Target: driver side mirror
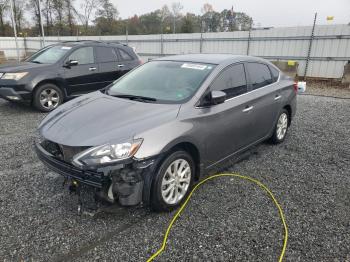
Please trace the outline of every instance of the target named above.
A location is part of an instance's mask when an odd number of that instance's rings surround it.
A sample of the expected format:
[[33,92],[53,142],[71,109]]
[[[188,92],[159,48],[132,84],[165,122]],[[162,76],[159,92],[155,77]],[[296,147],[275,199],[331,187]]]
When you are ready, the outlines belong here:
[[65,66],[69,67],[78,65],[80,63],[76,60],[68,60],[65,64]]
[[218,91],[214,90],[207,95],[206,99],[210,106],[211,105],[215,105],[220,104],[225,102],[226,98],[226,93],[222,91]]

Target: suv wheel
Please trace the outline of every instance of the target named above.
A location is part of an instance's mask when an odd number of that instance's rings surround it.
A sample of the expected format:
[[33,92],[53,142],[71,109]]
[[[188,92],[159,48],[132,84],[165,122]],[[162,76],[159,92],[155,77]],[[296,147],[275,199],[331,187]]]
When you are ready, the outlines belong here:
[[167,157],[163,162],[158,170],[153,182],[152,192],[151,207],[153,210],[160,211],[169,211],[179,206],[187,197],[191,189],[195,170],[194,162],[191,156],[187,152],[183,151],[176,151]]
[[47,112],[51,111],[59,106],[63,101],[63,94],[60,88],[53,84],[49,83],[50,84],[44,84],[40,86],[35,90],[33,103],[36,108],[43,112]]
[[274,130],[273,134],[271,138],[271,142],[275,144],[281,143],[285,139],[288,129],[289,124],[289,120],[288,113],[286,109],[283,109],[279,116],[276,124]]

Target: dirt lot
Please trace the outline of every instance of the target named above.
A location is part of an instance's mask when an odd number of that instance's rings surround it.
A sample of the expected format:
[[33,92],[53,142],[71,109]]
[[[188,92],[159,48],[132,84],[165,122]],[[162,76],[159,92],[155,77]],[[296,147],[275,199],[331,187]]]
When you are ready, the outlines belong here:
[[[78,217],[76,210],[76,197],[61,188],[63,179],[46,168],[38,161],[32,149],[34,130],[44,115],[24,106],[12,104],[0,99],[0,246],[0,259],[7,261],[143,261],[160,246],[164,230],[173,214],[156,214],[142,208],[121,209],[117,207],[94,217],[86,216]],[[289,228],[289,239],[285,261],[350,261],[350,100],[311,96],[298,97],[298,111],[285,142],[277,146],[262,144],[251,150],[247,159],[225,169],[255,178],[266,184],[274,193],[283,207]],[[173,228],[166,251],[160,256],[159,261],[276,261],[282,248],[283,229],[276,209],[262,190],[247,182],[232,178],[220,178],[205,185],[194,196],[187,209]]]

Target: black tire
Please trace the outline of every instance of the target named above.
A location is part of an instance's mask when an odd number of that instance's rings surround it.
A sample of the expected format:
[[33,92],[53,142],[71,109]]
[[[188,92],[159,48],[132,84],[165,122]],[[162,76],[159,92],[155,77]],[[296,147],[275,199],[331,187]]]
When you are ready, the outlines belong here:
[[[170,211],[180,206],[184,202],[191,190],[194,178],[195,170],[195,164],[191,155],[184,151],[175,151],[165,158],[161,164],[154,178],[152,183],[151,202],[151,209],[154,211]],[[188,175],[190,177],[190,181],[186,192],[178,202],[174,204],[170,204],[166,202],[163,198],[162,193],[162,182],[167,170],[172,163],[177,160],[186,160],[189,166],[191,171]],[[175,190],[179,190],[175,186]]]
[[[42,112],[49,112],[53,110],[63,103],[63,93],[61,89],[55,85],[51,83],[47,83],[47,84],[40,85],[39,87],[35,89],[35,91],[33,95],[33,104],[36,108]],[[40,100],[41,96],[44,95],[45,91],[49,92],[50,90],[54,90],[55,94],[57,94],[53,98],[58,101],[52,101],[51,100],[51,105],[53,102],[56,104],[50,108],[49,104],[46,105],[48,106],[43,105]]]
[[[290,119],[288,111],[285,109],[283,109],[279,115],[276,123],[274,129],[273,133],[270,139],[270,142],[273,144],[278,144],[283,142],[288,132],[288,130],[290,123]],[[283,136],[280,136],[278,132],[279,126],[279,122],[282,116],[286,116],[287,125],[284,133]]]

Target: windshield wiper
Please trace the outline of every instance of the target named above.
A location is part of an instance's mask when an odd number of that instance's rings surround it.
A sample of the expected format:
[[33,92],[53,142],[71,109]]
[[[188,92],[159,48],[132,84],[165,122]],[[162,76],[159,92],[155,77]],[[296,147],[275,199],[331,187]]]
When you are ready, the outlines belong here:
[[132,95],[125,95],[119,94],[121,95],[112,95],[112,96],[120,98],[124,98],[132,100],[151,101],[154,102],[158,100],[155,98],[142,96]]
[[41,62],[34,60],[30,61],[30,62],[39,64],[43,64]]

